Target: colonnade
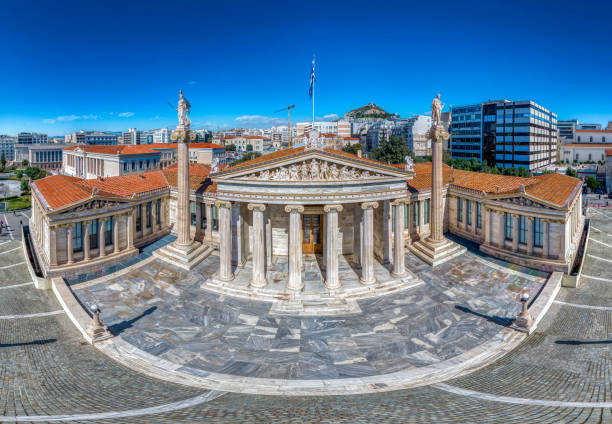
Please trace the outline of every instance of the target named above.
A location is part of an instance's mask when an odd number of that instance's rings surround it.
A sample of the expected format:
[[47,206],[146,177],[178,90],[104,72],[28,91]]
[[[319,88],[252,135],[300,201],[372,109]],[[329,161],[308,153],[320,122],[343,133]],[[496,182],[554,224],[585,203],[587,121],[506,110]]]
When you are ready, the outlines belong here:
[[[251,287],[262,288],[267,285],[266,274],[266,266],[272,265],[268,261],[271,255],[267,254],[271,246],[270,229],[266,228],[265,212],[268,206],[260,203],[247,203],[247,209],[252,213],[252,272],[250,283]],[[338,237],[339,229],[339,216],[345,207],[340,204],[324,204],[323,209],[325,216],[324,240],[325,284],[330,291],[341,288],[338,269],[339,261],[338,257],[340,249]],[[288,215],[289,226],[288,231],[288,272],[287,289],[297,292],[303,288],[302,273],[302,232],[302,215],[305,209],[303,204],[286,204],[283,209]],[[361,225],[355,225],[355,231],[360,233],[359,258],[361,266],[360,282],[365,285],[376,283],[374,272],[374,210],[379,207],[379,202],[363,202],[358,205]],[[218,208],[219,230],[219,247],[220,265],[218,278],[222,281],[231,281],[234,277],[232,270],[232,203],[228,201],[217,201],[214,205]],[[396,209],[395,219],[392,224],[394,228],[393,259],[393,275],[400,277],[406,274],[404,263],[404,210],[406,199],[393,201],[393,205]]]

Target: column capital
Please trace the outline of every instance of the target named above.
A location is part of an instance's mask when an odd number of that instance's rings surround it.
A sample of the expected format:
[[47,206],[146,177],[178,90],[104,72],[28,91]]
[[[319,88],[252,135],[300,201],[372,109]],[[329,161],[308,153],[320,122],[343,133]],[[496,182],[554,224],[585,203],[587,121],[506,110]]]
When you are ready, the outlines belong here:
[[285,205],[285,212],[289,213],[294,212],[303,213],[304,211],[304,206],[302,205]]
[[332,211],[340,212],[343,211],[343,205],[339,204],[331,204],[329,205],[324,205],[324,212],[328,213]]
[[104,216],[104,217],[97,218],[100,223],[104,223],[109,217],[108,216]]
[[392,201],[391,200],[391,204],[394,206],[397,206],[401,204],[406,204],[410,203],[409,199],[405,198],[400,198],[402,199],[396,199]]
[[248,210],[256,210],[262,212],[266,210],[266,205],[264,204],[253,203],[249,203],[247,206]]
[[231,202],[228,201],[218,200],[219,201],[215,201],[214,206],[218,208],[224,208],[231,209],[232,205]]
[[515,213],[511,214],[512,218],[514,219],[518,219],[520,215],[518,214],[513,214]]
[[534,221],[535,219],[535,217],[531,216],[526,216],[526,219],[530,221]]
[[361,203],[361,209],[365,210],[369,209],[373,209],[378,208],[379,204],[379,203],[374,201],[372,202],[367,202]]

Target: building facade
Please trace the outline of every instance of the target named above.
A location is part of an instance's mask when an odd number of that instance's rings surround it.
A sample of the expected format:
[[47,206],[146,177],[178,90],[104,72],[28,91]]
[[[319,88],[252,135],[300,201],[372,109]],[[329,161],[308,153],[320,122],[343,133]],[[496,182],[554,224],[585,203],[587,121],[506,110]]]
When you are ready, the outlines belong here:
[[252,146],[252,150],[258,152],[262,153],[271,149],[272,147],[272,139],[262,136],[252,136],[242,135],[240,136],[229,136],[217,138],[213,138],[212,142],[223,146],[234,145],[238,151],[247,151],[247,146]]
[[14,161],[15,156],[14,151],[15,153],[15,145],[17,141],[17,137],[12,137],[5,135],[0,135],[0,158],[3,156],[7,163]]
[[505,168],[512,167],[522,167],[531,171],[554,164],[557,160],[558,131],[557,130],[557,115],[532,101],[519,101],[497,100],[473,105],[453,107],[451,111],[452,115],[451,134],[451,156],[455,158],[475,158],[480,162],[485,161],[489,164]]
[[21,164],[24,160],[28,162],[30,166],[35,166],[47,170],[58,170],[62,168],[63,154],[63,150],[68,146],[65,144],[59,144],[52,143],[48,144],[16,144],[14,148],[15,154],[14,161]]
[[612,143],[573,143],[569,144],[561,145],[561,161],[567,164],[597,162],[602,162],[606,161],[605,150],[612,148]]
[[18,141],[17,139],[17,144],[44,144],[48,143],[48,138],[47,134],[30,132],[22,132],[17,135]]
[[65,135],[65,143],[79,144],[94,145],[118,145],[118,136],[114,134],[97,131],[80,131],[73,133]]
[[[233,278],[232,269],[252,262],[253,281],[263,287],[262,272],[278,256],[288,257],[289,269],[287,287],[299,291],[303,286],[300,270],[304,255],[321,254],[326,268],[326,286],[333,288],[343,283],[337,278],[338,255],[350,255],[361,268],[361,282],[366,285],[374,283],[373,264],[403,261],[403,248],[430,235],[431,163],[419,163],[411,170],[402,165],[390,165],[331,149],[311,149],[299,147],[271,153],[212,174],[209,167],[197,164],[189,165],[192,234],[195,239],[219,248],[220,264],[219,279],[226,282]],[[70,275],[105,266],[137,253],[136,249],[175,230],[178,176],[175,168],[116,177],[87,179],[58,175],[35,181],[33,187],[32,235],[38,259],[46,276]],[[557,173],[527,178],[477,173],[443,167],[444,226],[447,231],[479,244],[481,250],[493,256],[536,269],[568,272],[574,262],[583,226],[580,180]]]

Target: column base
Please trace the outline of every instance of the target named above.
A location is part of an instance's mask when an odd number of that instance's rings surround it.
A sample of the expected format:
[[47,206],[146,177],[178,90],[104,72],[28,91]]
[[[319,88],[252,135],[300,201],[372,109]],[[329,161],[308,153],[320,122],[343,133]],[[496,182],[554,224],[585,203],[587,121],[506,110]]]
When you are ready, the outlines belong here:
[[408,246],[409,250],[418,257],[430,265],[435,267],[466,252],[466,248],[451,241],[445,238],[440,242],[435,242],[429,239],[418,241]]
[[249,283],[250,286],[254,288],[262,288],[266,287],[268,282],[267,281],[265,278],[263,281],[257,281],[251,280]]
[[376,278],[368,279],[364,279],[360,277],[359,280],[363,285],[372,285],[376,283]]
[[327,280],[325,280],[324,283],[325,287],[329,290],[337,290],[341,288],[342,286],[340,282],[339,281],[332,283],[331,283]]
[[303,281],[298,282],[300,283],[290,282],[288,282],[286,288],[291,291],[300,291],[304,288],[304,284],[305,285]]
[[391,271],[391,275],[396,278],[402,278],[408,275],[409,274],[407,270],[404,269],[402,272],[399,272]]
[[236,275],[232,273],[228,276],[224,277],[220,275],[217,276],[217,279],[222,282],[228,282],[234,280],[235,276]]
[[213,249],[206,245],[197,242],[193,242],[188,245],[177,245],[176,243],[172,243],[154,251],[153,255],[158,258],[178,267],[186,270],[190,270],[194,268],[206,258],[209,256]]

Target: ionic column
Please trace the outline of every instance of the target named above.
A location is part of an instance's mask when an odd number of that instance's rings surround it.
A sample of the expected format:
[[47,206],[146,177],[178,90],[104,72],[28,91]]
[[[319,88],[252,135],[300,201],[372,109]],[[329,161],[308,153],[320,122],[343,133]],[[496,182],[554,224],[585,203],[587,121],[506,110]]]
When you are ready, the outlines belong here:
[[107,218],[100,218],[99,221],[98,232],[99,257],[103,257],[106,255],[105,248],[105,223]]
[[57,261],[57,242],[56,227],[50,227],[49,230],[49,256],[50,266],[55,266],[58,264]]
[[252,211],[253,225],[252,231],[253,241],[252,264],[252,278],[249,284],[254,287],[265,287],[267,283],[265,271],[266,255],[264,229],[264,212],[267,207],[263,204],[248,204],[247,208]]
[[361,204],[361,208],[363,211],[363,226],[362,249],[362,271],[360,281],[365,285],[373,284],[376,282],[374,275],[374,209],[378,207],[378,202],[366,202]]
[[353,259],[356,264],[361,265],[362,249],[362,245],[361,241],[362,237],[362,209],[355,204],[354,210],[353,225],[354,230],[353,245]]
[[195,232],[194,239],[199,241],[200,240],[201,240],[202,227],[201,220],[202,222],[201,209],[201,204],[196,201],[194,202],[196,209],[196,217]]
[[271,218],[268,211],[265,218],[265,235],[266,257],[266,263],[269,268],[273,267],[272,266],[272,223]]
[[383,214],[382,219],[383,225],[382,234],[383,238],[383,242],[382,263],[386,264],[390,263],[392,254],[392,208],[391,201],[385,200],[383,204]]
[[72,225],[67,227],[67,232],[66,230],[67,238],[67,264],[71,264],[74,263],[73,241],[72,234],[73,229]]
[[134,246],[134,212],[132,209],[127,215],[126,225],[127,243],[127,249],[132,249]]
[[549,236],[548,238],[549,230],[549,221],[547,220],[543,220],[543,235],[542,233],[543,241],[542,252],[541,254],[543,258],[547,258],[549,255]]
[[113,243],[114,253],[119,253],[120,250],[119,235],[118,216],[114,216],[113,219]]
[[90,244],[89,240],[90,228],[90,221],[86,221],[81,225],[84,225],[83,248],[83,252],[84,258],[83,256],[84,261],[86,261],[90,259]]
[[326,252],[326,279],[325,283],[327,288],[331,290],[340,288],[341,284],[339,280],[338,269],[338,215],[343,209],[342,205],[337,204],[335,205],[324,205],[324,211],[326,214],[326,227],[325,232]]
[[527,254],[529,255],[533,255],[533,237],[534,217],[528,216],[530,217],[526,217],[527,221]]
[[302,259],[302,219],[301,215],[304,211],[304,207],[301,205],[285,205],[285,211],[290,214],[289,219],[290,223],[289,234],[289,244],[288,248],[289,262],[289,273],[287,287],[290,290],[301,290],[303,286],[302,275],[301,277]]
[[518,250],[519,236],[519,215],[515,214],[512,214],[513,226],[512,231],[513,229],[512,242],[512,248],[513,252],[517,252]]
[[206,204],[206,208],[205,212],[206,218],[206,226],[207,224],[205,235],[206,240],[211,241],[212,241],[212,208],[210,204]]
[[[565,260],[565,255],[566,251],[565,247],[566,241],[566,232],[563,223],[559,222],[557,224],[559,228],[560,237],[559,238],[559,251],[558,258],[564,260]],[[571,238],[570,241],[571,243]]]
[[491,227],[490,222],[490,210],[486,207],[483,205],[481,209],[483,215],[482,218],[482,224],[483,222],[482,230],[484,234],[484,244],[486,245],[490,245],[491,240],[490,227]]
[[[419,200],[419,231],[425,225],[424,218],[424,201]],[[431,230],[431,220],[430,222],[430,232]]]
[[157,200],[153,200],[152,202],[151,200],[152,221],[151,230],[152,233],[156,232],[159,229],[157,225]]
[[218,208],[219,230],[219,238],[220,242],[219,251],[220,262],[219,277],[220,281],[231,281],[234,277],[231,266],[232,262],[232,237],[231,220],[232,206],[230,202],[224,201],[218,201],[214,204]]
[[393,224],[394,226],[394,238],[393,261],[393,266],[392,275],[396,277],[401,277],[406,275],[404,249],[404,214],[405,202],[402,198],[394,202],[395,210],[395,216]]

